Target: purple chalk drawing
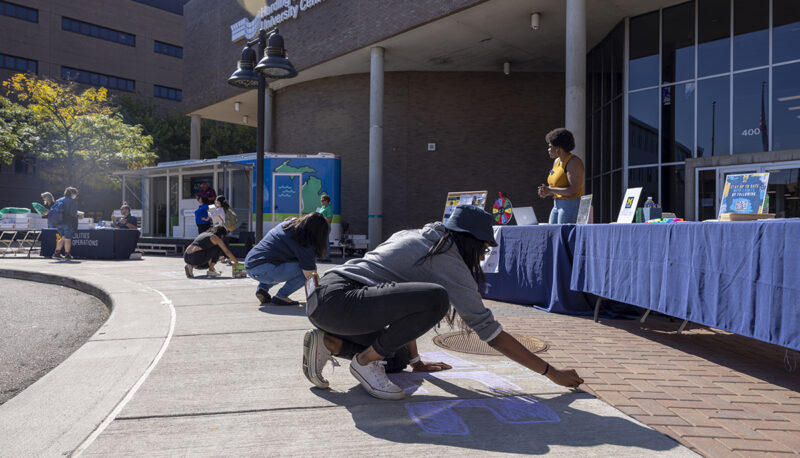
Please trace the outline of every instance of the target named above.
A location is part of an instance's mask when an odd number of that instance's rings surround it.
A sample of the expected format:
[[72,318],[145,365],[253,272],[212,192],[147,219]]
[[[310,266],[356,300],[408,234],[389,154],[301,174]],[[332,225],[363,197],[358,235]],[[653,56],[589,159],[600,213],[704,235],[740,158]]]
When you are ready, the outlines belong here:
[[522,395],[518,396],[462,400],[448,400],[425,402],[408,402],[405,406],[412,420],[426,432],[439,435],[468,435],[470,431],[463,419],[453,410],[457,408],[481,408],[489,410],[501,423],[509,424],[554,423],[561,421],[557,414],[543,403],[531,396]]
[[411,372],[404,372],[389,374],[390,379],[404,390],[407,394],[416,393],[425,394],[429,393],[426,389],[420,386],[421,382],[427,379],[439,379],[444,380],[463,379],[475,381],[481,383],[493,392],[517,392],[522,391],[521,387],[496,374],[485,371],[444,371],[433,373]]

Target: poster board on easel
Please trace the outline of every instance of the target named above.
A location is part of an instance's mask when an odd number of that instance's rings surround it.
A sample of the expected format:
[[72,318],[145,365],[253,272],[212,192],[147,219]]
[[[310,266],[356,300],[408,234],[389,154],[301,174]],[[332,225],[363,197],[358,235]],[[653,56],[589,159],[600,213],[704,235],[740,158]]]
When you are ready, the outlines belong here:
[[489,191],[467,191],[465,192],[448,192],[442,220],[443,222],[447,221],[454,209],[461,204],[472,204],[484,209],[488,192]]
[[727,176],[720,205],[718,218],[723,219],[723,215],[727,213],[752,214],[757,214],[766,213],[765,208],[765,203],[770,174],[768,173],[759,173],[732,175]]
[[637,188],[628,188],[623,199],[619,214],[616,223],[633,223],[639,198],[643,189],[641,186]]

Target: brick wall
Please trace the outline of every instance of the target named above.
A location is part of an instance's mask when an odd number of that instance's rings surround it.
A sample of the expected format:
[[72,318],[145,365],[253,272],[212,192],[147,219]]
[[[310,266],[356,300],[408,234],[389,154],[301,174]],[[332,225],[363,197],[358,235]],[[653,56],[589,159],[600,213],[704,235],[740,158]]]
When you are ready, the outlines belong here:
[[[544,136],[548,131],[563,124],[564,77],[562,73],[456,73],[390,72],[385,75],[384,116],[384,208],[384,237],[402,228],[418,227],[427,222],[441,218],[447,191],[489,190],[488,209],[500,190],[517,206],[533,205],[540,220],[546,220],[553,202],[536,197],[536,187],[544,182],[552,164],[547,154]],[[369,102],[369,74],[358,74],[317,80],[288,87],[277,92],[275,98],[275,152],[296,153],[332,152],[342,157],[342,219],[351,223],[353,233],[366,233],[368,208]],[[437,143],[436,152],[427,152],[427,143]]]

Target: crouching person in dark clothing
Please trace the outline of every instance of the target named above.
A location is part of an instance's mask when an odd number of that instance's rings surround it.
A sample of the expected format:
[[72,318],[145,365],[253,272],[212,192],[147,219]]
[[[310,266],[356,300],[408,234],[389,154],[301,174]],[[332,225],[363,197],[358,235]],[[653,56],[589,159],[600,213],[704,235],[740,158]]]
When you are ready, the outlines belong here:
[[225,243],[224,239],[228,232],[224,226],[216,226],[197,236],[184,252],[185,268],[185,273],[188,278],[193,278],[193,269],[208,266],[207,276],[212,277],[219,277],[221,274],[215,269],[215,265],[223,253],[236,265],[237,261],[236,257],[230,252]]

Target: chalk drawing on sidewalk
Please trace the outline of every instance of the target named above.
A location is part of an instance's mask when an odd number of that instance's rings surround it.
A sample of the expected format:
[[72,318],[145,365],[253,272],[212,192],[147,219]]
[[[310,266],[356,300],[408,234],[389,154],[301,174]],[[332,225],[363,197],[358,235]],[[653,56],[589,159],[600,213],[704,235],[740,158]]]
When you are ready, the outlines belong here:
[[496,374],[486,371],[445,371],[441,372],[430,373],[416,372],[402,372],[389,375],[391,380],[403,389],[408,394],[414,393],[425,394],[429,393],[425,388],[421,386],[421,381],[435,379],[446,380],[461,379],[474,381],[482,384],[491,391],[503,393],[512,392],[521,392],[521,387]]
[[469,435],[470,431],[463,419],[454,410],[460,408],[485,409],[492,413],[502,424],[556,423],[561,421],[557,414],[543,403],[531,396],[523,395],[521,396],[460,400],[448,400],[424,402],[408,402],[405,406],[412,420],[426,432],[439,435]]

